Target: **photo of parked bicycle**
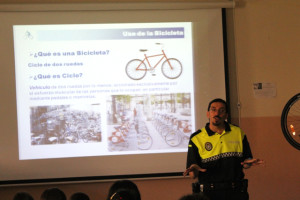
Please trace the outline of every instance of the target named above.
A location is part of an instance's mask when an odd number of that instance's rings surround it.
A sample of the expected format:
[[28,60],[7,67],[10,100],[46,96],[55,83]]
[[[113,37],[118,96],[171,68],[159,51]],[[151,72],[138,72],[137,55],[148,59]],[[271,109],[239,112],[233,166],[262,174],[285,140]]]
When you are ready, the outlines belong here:
[[[128,62],[125,69],[126,73],[128,77],[134,80],[139,80],[143,79],[148,71],[154,75],[155,75],[155,71],[158,65],[161,63],[161,71],[164,76],[169,79],[175,79],[179,77],[182,73],[183,68],[181,63],[178,59],[174,58],[168,58],[166,54],[165,50],[161,49],[161,53],[153,55],[147,55],[145,52],[149,51],[146,49],[139,49],[141,50],[139,51],[144,53],[144,58],[142,59],[133,59]],[[162,45],[159,43],[157,43],[157,45]],[[153,58],[156,58],[154,62]]]
[[154,94],[132,95],[112,95],[107,100],[107,119],[108,147],[109,151],[125,151],[148,150],[161,150],[179,148],[185,148],[188,142],[188,140],[193,131],[193,127],[194,127],[191,116],[191,97],[190,93],[172,93],[170,94]]
[[31,145],[61,144],[76,143],[80,143],[101,142],[102,140],[101,117],[98,103],[93,105],[75,106],[68,105],[50,106],[39,106],[30,108],[31,112],[30,121],[31,119]]

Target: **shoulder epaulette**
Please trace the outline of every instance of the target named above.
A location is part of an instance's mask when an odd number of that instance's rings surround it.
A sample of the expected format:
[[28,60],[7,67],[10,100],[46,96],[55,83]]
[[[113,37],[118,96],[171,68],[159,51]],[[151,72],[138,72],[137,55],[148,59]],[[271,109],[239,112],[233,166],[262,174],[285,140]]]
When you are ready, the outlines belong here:
[[195,132],[191,134],[190,138],[191,138],[200,133],[201,131],[201,129],[200,129]]

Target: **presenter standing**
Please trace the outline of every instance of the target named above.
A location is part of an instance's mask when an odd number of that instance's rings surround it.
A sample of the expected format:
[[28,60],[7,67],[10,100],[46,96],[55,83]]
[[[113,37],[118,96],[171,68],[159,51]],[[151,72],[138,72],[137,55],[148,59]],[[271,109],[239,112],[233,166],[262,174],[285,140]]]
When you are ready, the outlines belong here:
[[191,135],[188,147],[187,164],[187,168],[184,173],[184,176],[188,175],[194,179],[198,178],[197,182],[193,183],[193,192],[202,192],[212,200],[248,200],[249,196],[247,190],[248,183],[244,176],[243,169],[247,169],[253,166],[263,164],[263,161],[259,159],[253,159],[250,147],[245,134],[240,128],[226,122],[228,115],[228,110],[227,103],[222,99],[213,99],[208,106],[207,117],[209,121],[206,126]]

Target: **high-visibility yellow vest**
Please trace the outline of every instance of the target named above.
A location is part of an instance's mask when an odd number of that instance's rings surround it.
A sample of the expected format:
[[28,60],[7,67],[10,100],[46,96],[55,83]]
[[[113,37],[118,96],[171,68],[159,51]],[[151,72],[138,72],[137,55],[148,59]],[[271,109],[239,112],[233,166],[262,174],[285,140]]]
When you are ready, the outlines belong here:
[[222,134],[215,133],[211,135],[208,134],[205,128],[202,128],[200,132],[190,139],[197,146],[199,154],[202,159],[202,163],[206,163],[228,157],[243,157],[243,140],[245,135],[243,131],[238,127],[228,124],[231,130],[229,131],[224,130]]

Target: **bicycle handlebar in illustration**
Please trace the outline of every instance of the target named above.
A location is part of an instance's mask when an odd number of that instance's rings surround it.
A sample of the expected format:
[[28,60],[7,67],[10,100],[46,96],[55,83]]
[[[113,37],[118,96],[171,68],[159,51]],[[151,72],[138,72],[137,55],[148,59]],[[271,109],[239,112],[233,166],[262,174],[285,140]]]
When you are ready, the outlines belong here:
[[[147,56],[145,53],[144,56],[145,58],[142,60],[138,59],[134,59],[129,61],[126,66],[126,73],[128,77],[134,80],[140,80],[145,77],[147,71],[153,72],[158,65],[162,62],[161,61],[165,59],[161,66],[162,74],[167,78],[171,79],[175,79],[179,77],[181,75],[182,71],[182,65],[180,61],[178,59],[174,58],[168,58],[165,53],[163,49],[161,54]],[[161,57],[159,61],[153,66],[151,64],[149,58],[153,58],[151,57]],[[147,50],[142,50],[145,51]]]

